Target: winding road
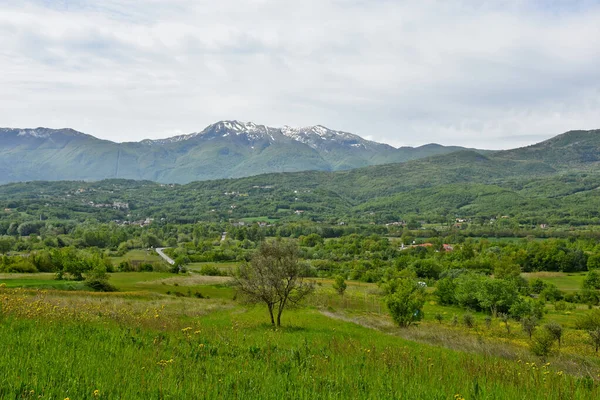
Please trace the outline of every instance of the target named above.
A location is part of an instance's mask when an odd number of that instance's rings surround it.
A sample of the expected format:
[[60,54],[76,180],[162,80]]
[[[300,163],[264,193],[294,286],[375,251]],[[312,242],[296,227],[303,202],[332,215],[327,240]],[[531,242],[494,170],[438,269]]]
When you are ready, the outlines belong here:
[[157,248],[155,249],[159,256],[163,258],[168,264],[173,265],[175,264],[175,261],[168,256],[162,251],[166,249],[167,248]]

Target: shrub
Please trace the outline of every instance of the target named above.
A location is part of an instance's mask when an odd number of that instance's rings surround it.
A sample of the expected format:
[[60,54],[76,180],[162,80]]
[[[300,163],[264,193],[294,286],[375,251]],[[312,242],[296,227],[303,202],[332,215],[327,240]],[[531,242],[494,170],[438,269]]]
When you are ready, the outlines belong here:
[[38,271],[33,264],[32,264],[27,260],[24,259],[8,265],[5,267],[5,271],[11,273],[33,273],[38,272]]
[[452,324],[453,326],[457,326],[458,324],[458,317],[457,315],[453,315],[452,320]]
[[334,280],[333,287],[339,295],[343,295],[347,287],[347,285],[343,276],[339,275],[337,275]]
[[492,322],[492,317],[488,315],[488,316],[485,317],[485,324],[487,329],[490,329]]
[[567,309],[567,302],[563,300],[559,301],[558,301],[554,304],[556,312],[557,311],[566,311]]
[[555,285],[551,284],[547,284],[544,289],[540,292],[540,298],[542,298],[550,302],[561,300],[563,299],[564,295],[564,293],[558,289]]
[[510,330],[509,315],[505,313],[501,313],[497,315],[504,324],[508,334],[510,335]]
[[585,289],[600,289],[600,272],[594,269],[594,270],[589,271],[588,273],[584,279],[582,287]]
[[444,317],[443,316],[441,313],[436,313],[434,317],[441,325],[442,322]]
[[455,304],[456,302],[455,296],[455,292],[457,285],[455,279],[451,278],[443,278],[438,281],[436,285],[436,289],[434,293],[438,298],[440,304],[446,305]]
[[223,276],[226,274],[220,270],[217,266],[213,265],[203,265],[200,270],[199,272],[201,275],[212,276]]
[[474,327],[475,325],[475,319],[473,315],[469,313],[467,313],[463,315],[463,324],[469,329]]
[[123,261],[119,263],[118,267],[119,271],[124,272],[131,272],[133,269],[131,263],[128,261]]
[[142,263],[140,266],[140,271],[149,272],[155,271],[154,270],[153,265],[150,263]]
[[588,331],[591,341],[592,347],[593,345],[597,354],[600,347],[600,327],[596,327],[595,329],[591,330]]
[[562,327],[561,325],[555,322],[551,322],[547,324],[544,327],[554,338],[558,343],[559,349],[561,346],[561,341],[563,332]]
[[113,292],[117,291],[117,288],[113,285],[108,282],[108,280],[100,279],[86,279],[85,284],[92,289],[96,291],[107,292]]
[[530,280],[530,285],[532,293],[539,294],[544,290],[546,286],[545,282],[538,278],[537,278]]
[[596,309],[596,310],[591,311],[580,317],[575,321],[575,326],[577,329],[581,329],[590,331],[600,327],[600,310]]
[[109,277],[105,270],[100,268],[90,271],[87,275],[85,281],[85,285],[96,291],[111,292],[117,291],[117,288],[108,282]]
[[546,358],[552,351],[553,346],[555,339],[553,335],[546,330],[540,330],[533,336],[530,345],[530,349],[532,353],[539,357]]

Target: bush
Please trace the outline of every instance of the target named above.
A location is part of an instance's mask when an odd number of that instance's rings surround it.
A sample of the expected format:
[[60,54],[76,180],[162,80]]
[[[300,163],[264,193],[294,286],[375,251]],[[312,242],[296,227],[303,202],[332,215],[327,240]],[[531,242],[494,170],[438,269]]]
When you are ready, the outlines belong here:
[[222,276],[227,275],[216,266],[214,265],[203,265],[200,270],[199,272],[201,275],[212,276]]
[[123,261],[119,263],[118,267],[119,271],[124,272],[131,272],[133,269],[131,263],[128,261]]
[[475,319],[473,315],[469,313],[467,313],[463,315],[463,324],[468,328],[473,328],[475,325]]
[[139,271],[148,272],[153,272],[154,270],[153,265],[150,263],[142,263],[139,268],[141,270]]
[[597,328],[588,331],[591,341],[592,347],[593,345],[597,354],[600,347],[600,327],[595,327]]
[[594,269],[594,270],[589,271],[588,273],[584,279],[582,287],[585,289],[600,289],[600,272]]
[[92,289],[96,291],[107,292],[113,292],[117,291],[117,288],[113,285],[108,282],[108,280],[102,279],[97,279],[94,278],[90,279],[86,279],[85,284]]
[[547,330],[540,330],[533,336],[530,345],[530,349],[533,354],[540,357],[545,358],[551,354],[553,347],[555,339],[553,335]]
[[578,318],[575,322],[575,326],[577,329],[581,329],[590,331],[600,327],[600,310],[596,309]]
[[38,271],[33,264],[32,264],[28,261],[24,259],[11,264],[10,264],[5,267],[5,271],[11,273],[33,273],[38,272]]
[[562,300],[564,296],[564,293],[558,289],[555,285],[551,284],[547,284],[544,289],[540,292],[540,297],[544,299],[549,302],[558,301],[558,300]]
[[488,315],[488,316],[485,317],[485,324],[487,329],[490,329],[491,327],[492,321],[492,317]]
[[455,295],[455,291],[457,286],[455,279],[451,278],[443,278],[438,281],[436,285],[436,289],[434,293],[438,298],[440,304],[445,305],[450,305],[456,303]]
[[343,276],[339,275],[337,275],[334,280],[333,287],[339,295],[343,295],[347,287],[347,285]]
[[530,285],[532,293],[539,294],[546,288],[546,286],[545,282],[538,278],[537,278],[530,280]]

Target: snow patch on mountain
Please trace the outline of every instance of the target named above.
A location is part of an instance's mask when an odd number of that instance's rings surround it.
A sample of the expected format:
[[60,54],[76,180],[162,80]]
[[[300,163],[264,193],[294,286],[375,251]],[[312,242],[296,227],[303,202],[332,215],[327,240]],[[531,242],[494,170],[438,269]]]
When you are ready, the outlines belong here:
[[59,129],[54,129],[38,127],[33,129],[22,129],[4,128],[0,128],[0,133],[5,134],[15,134],[21,137],[29,137],[41,139],[47,139],[51,137],[56,134],[68,135],[73,136],[80,136],[85,135],[82,133],[69,128]]
[[245,122],[234,120],[220,121],[206,127],[203,131],[186,135],[180,135],[165,139],[142,141],[146,144],[156,144],[161,145],[189,140],[199,136],[208,137],[218,137],[245,136],[249,141],[266,140],[273,142],[277,140],[282,135],[291,139],[305,144],[315,149],[325,146],[329,143],[333,143],[354,148],[362,148],[366,149],[368,145],[372,143],[356,135],[346,132],[332,130],[326,127],[319,125],[296,128],[285,125],[281,128],[270,127],[249,122]]

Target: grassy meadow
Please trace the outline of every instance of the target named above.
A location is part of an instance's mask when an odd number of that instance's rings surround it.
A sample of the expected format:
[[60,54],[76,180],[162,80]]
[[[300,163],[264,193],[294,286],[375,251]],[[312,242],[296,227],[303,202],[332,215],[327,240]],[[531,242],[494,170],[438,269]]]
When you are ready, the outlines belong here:
[[[410,329],[398,329],[390,321],[377,285],[350,281],[345,296],[340,296],[333,291],[330,280],[316,279],[317,289],[305,308],[285,311],[281,329],[272,329],[263,306],[248,307],[234,300],[234,294],[224,277],[210,277],[192,273],[185,275],[151,272],[112,273],[110,279],[120,292],[101,293],[55,287],[51,274],[7,274],[0,276],[0,340],[4,351],[0,352],[0,399],[91,399],[280,398],[367,399],[594,399],[600,396],[597,357],[575,330],[567,330],[562,351],[544,361],[528,353],[526,338],[514,320],[511,335],[497,319],[487,328],[483,315],[475,314],[476,324],[472,329],[450,323],[451,316],[465,313],[457,308],[439,306],[432,300],[425,305],[425,321]],[[549,309],[547,320],[566,316]],[[432,318],[437,312],[445,316],[441,324]],[[195,297],[194,292],[201,292],[204,298]]]

